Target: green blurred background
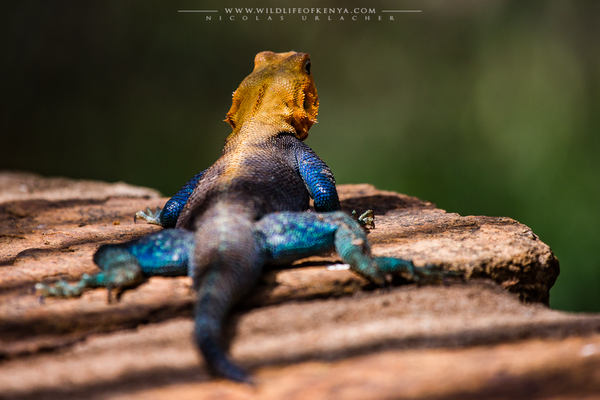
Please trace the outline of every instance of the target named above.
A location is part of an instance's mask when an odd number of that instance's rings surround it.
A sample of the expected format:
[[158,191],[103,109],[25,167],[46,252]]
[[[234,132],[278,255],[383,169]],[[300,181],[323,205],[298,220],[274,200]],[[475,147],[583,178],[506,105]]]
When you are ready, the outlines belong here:
[[[229,22],[222,5],[216,1],[77,1],[4,2],[0,18],[1,78],[1,168],[32,171],[51,176],[120,181],[156,188],[171,196],[187,179],[216,160],[230,127],[222,121],[229,108],[232,92],[252,69],[254,55],[261,50],[310,52],[321,105],[318,121],[306,142],[330,165],[339,183],[366,183],[424,198],[453,213],[512,217],[530,226],[554,251],[561,262],[561,275],[551,293],[551,306],[565,310],[600,311],[600,260],[597,252],[600,221],[600,1],[458,1],[280,1],[258,0],[228,3],[226,7],[374,7],[383,20],[337,20],[316,22],[311,14],[306,22],[298,15],[286,15],[284,20],[241,20],[242,13]],[[177,13],[178,9],[217,9],[210,22],[201,13]],[[421,13],[381,13],[389,9],[421,9]]]

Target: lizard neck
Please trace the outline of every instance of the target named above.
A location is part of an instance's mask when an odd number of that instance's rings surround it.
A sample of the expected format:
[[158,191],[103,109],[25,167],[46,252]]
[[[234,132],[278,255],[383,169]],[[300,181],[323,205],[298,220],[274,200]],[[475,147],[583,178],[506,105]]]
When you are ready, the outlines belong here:
[[226,139],[225,149],[237,147],[241,143],[254,143],[263,142],[272,137],[274,137],[283,132],[289,133],[297,137],[298,133],[288,121],[285,114],[279,115],[270,115],[266,118],[261,118],[259,113],[236,128]]

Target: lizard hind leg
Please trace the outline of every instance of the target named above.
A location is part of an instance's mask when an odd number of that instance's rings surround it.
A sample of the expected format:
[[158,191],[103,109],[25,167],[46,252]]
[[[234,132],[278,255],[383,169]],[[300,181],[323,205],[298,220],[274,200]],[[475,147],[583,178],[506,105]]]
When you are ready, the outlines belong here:
[[112,290],[117,288],[117,299],[123,290],[129,287],[135,286],[142,282],[143,278],[142,270],[138,263],[137,259],[128,251],[120,246],[109,245],[105,245],[100,247],[94,256],[95,263],[99,266],[102,271],[90,275],[84,274],[81,280],[73,285],[63,281],[60,281],[52,285],[48,285],[40,283],[36,284],[35,288],[41,297],[77,297],[81,295],[86,288],[91,288],[106,287],[108,291],[108,301],[111,302],[112,298]]
[[430,283],[456,276],[456,273],[443,270],[439,267],[430,265],[423,267],[417,267],[409,260],[387,257],[372,257],[371,248],[361,224],[348,214],[339,211],[318,214],[286,212],[270,214],[257,223],[258,228],[265,238],[264,245],[267,256],[267,261],[276,263],[281,262],[286,262],[330,250],[334,248],[343,260],[350,265],[351,270],[381,287],[387,283],[391,276],[401,276],[410,281],[421,283]]
[[336,250],[343,260],[348,263],[353,271],[379,285],[387,284],[391,276],[400,276],[407,280],[421,284],[442,281],[449,277],[453,278],[462,276],[457,272],[444,270],[439,266],[429,264],[422,267],[415,266],[412,261],[400,258],[386,257],[372,257],[370,247],[365,234],[359,223],[341,212],[329,213],[328,218],[338,226],[335,239]]
[[264,239],[262,245],[266,261],[273,264],[287,263],[305,257],[325,253],[335,249],[342,259],[351,266],[352,270],[377,284],[385,284],[384,276],[380,273],[376,262],[371,256],[371,250],[364,231],[359,224],[349,215],[341,211],[321,213],[289,212],[272,213],[266,216],[256,224],[256,229]]
[[76,297],[82,294],[86,288],[106,287],[108,291],[108,301],[112,300],[112,290],[117,289],[117,300],[125,289],[139,285],[148,276],[183,276],[188,274],[189,257],[194,247],[193,233],[179,229],[168,229],[147,235],[139,239],[119,244],[102,245],[94,255],[93,260],[102,271],[92,275],[85,274],[80,281],[75,284],[60,281],[52,285],[48,285],[40,283],[36,284],[35,289],[43,297]]
[[112,294],[113,288],[117,290],[116,298],[118,300],[125,289],[136,286],[143,282],[144,276],[142,269],[136,257],[125,247],[118,245],[102,245],[94,255],[94,261],[102,271],[88,277],[87,287],[106,287],[108,294],[108,302],[112,302]]

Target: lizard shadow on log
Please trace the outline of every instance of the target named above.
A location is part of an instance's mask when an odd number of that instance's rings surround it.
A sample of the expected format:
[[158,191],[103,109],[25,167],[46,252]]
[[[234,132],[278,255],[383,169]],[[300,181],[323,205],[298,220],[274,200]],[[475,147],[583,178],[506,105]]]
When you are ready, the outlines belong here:
[[402,197],[391,195],[369,195],[371,196],[355,197],[347,199],[341,201],[342,210],[350,213],[354,210],[360,213],[370,209],[377,215],[384,215],[388,212],[394,210],[410,208],[414,208],[431,209],[436,208],[434,204],[412,197]]
[[195,367],[173,368],[156,367],[143,371],[126,372],[107,381],[101,381],[88,384],[74,384],[64,388],[57,387],[36,389],[30,392],[11,396],[10,392],[5,398],[9,399],[32,400],[44,398],[49,399],[102,399],[116,395],[131,394],[142,391],[175,385],[196,384],[210,381],[212,378],[207,372]]
[[[36,216],[50,211],[64,209],[70,209],[89,206],[97,206],[105,204],[109,198],[109,196],[103,199],[78,199],[58,200],[36,199],[11,201],[0,204],[0,221],[17,220],[22,222],[20,229],[32,227],[40,223],[35,221]],[[108,218],[104,215],[98,215],[102,210],[90,214],[90,210],[86,209],[86,213],[76,220],[91,224],[100,221],[101,217]],[[70,220],[65,220],[71,222]]]
[[[478,399],[482,398],[495,399],[511,398],[516,399],[533,399],[547,398],[546,394],[569,393],[575,392],[584,397],[597,392],[597,385],[589,378],[599,365],[598,361],[589,360],[586,368],[573,370],[573,366],[567,365],[549,371],[531,371],[519,375],[501,374],[478,388],[471,391],[467,389],[456,389],[444,392],[443,396],[429,396],[430,399]],[[201,369],[194,367],[182,368],[153,368],[148,370],[128,372],[110,380],[61,388],[57,387],[40,389],[17,395],[8,394],[6,398],[18,398],[24,400],[31,400],[45,398],[78,399],[84,398],[92,400],[105,398],[117,395],[134,395],[142,391],[165,388],[209,382],[212,378]],[[334,361],[325,357],[315,357],[315,360]],[[254,365],[259,368],[270,364]],[[265,378],[265,383],[269,383],[269,378]],[[581,382],[590,382],[585,384]]]

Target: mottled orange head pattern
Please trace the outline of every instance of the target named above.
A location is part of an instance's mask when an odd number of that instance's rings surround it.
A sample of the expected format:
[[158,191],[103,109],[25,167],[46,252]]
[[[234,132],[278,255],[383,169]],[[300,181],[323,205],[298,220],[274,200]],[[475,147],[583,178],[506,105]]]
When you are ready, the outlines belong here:
[[[303,140],[307,138],[310,127],[315,123],[319,104],[317,92],[311,72],[311,64],[309,54],[296,52],[276,53],[265,51],[256,55],[254,62],[254,70],[249,76],[245,78],[233,95],[232,105],[225,119],[232,127],[233,131],[229,138],[235,136],[242,131],[245,124],[262,124],[276,127],[278,131],[292,131],[298,139]],[[270,130],[270,134],[279,133]],[[257,133],[252,128],[250,132]]]

